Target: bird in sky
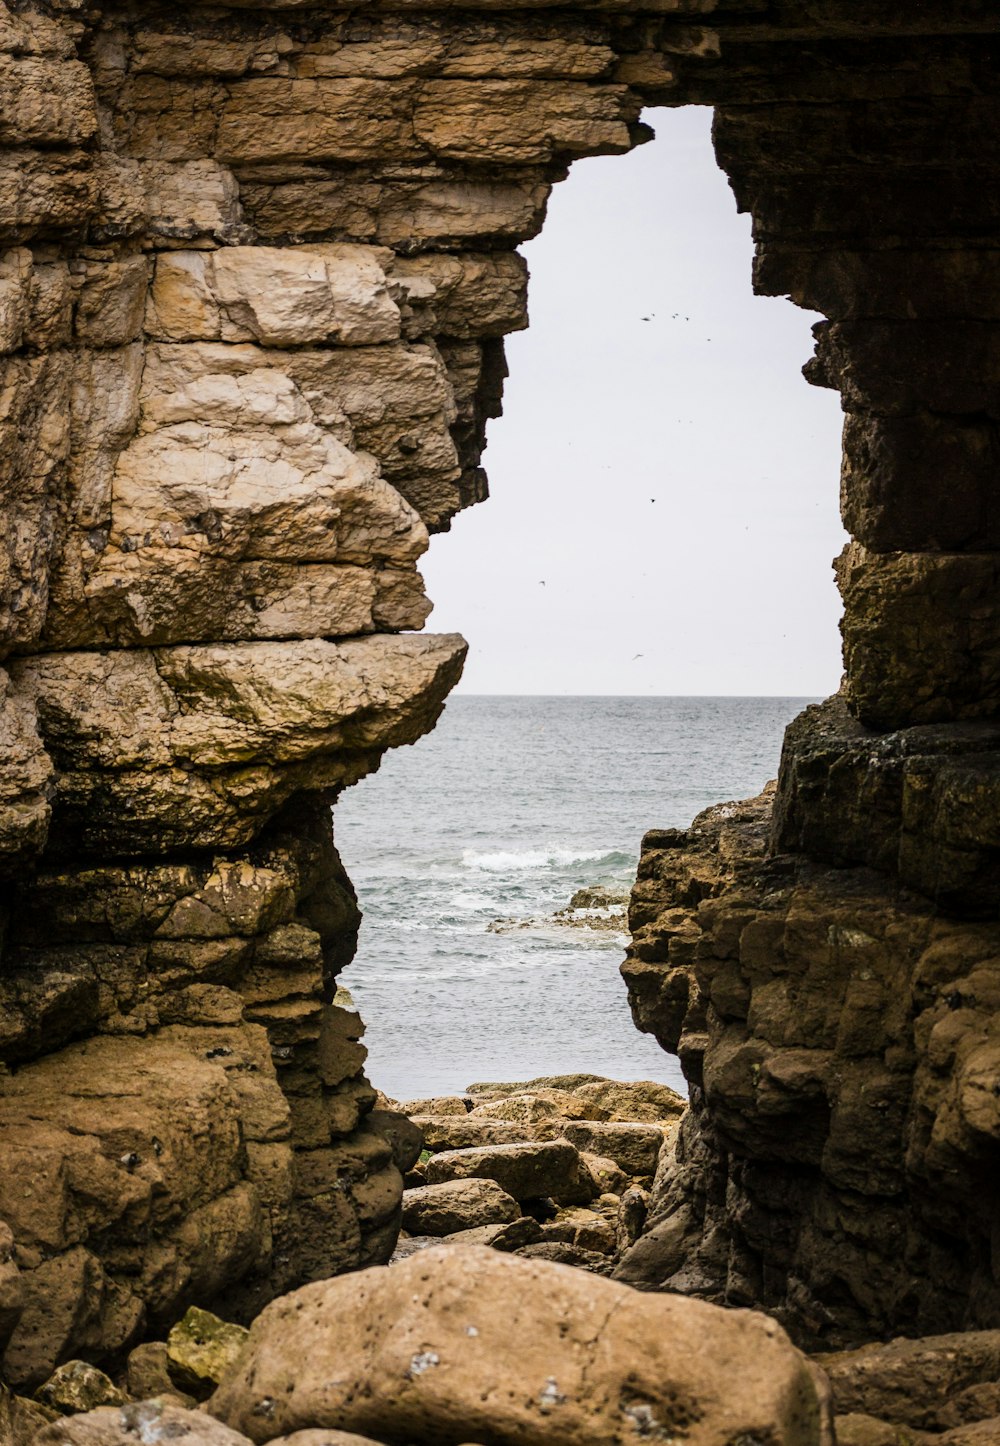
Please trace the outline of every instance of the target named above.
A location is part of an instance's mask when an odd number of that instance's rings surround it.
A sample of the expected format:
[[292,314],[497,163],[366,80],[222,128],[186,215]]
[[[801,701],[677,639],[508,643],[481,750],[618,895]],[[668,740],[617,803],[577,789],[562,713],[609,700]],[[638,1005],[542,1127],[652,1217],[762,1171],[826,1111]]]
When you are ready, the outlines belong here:
[[640,653],[638,653],[633,656],[632,662],[633,661],[644,657],[644,655]]

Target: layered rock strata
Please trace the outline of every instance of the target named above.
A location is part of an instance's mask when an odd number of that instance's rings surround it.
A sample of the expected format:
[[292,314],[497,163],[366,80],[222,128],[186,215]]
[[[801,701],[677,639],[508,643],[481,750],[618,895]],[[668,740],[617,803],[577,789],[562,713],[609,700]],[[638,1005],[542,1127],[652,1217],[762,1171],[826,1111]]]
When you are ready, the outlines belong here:
[[638,1022],[681,1059],[693,1095],[672,1155],[661,1160],[647,1230],[618,1272],[627,1280],[770,1309],[811,1346],[836,1346],[897,1332],[927,1335],[945,1323],[956,1330],[993,1322],[1000,1308],[994,1251],[996,1170],[1000,925],[954,919],[870,869],[831,867],[769,848],[773,793],[747,804],[716,807],[698,818],[690,830],[648,834],[632,907],[635,941],[625,972]]
[[[418,635],[429,610],[415,566],[429,535],[486,492],[479,458],[504,375],[501,336],[525,323],[524,268],[513,248],[540,227],[549,190],[576,156],[623,152],[647,135],[638,118],[646,104],[715,104],[717,150],[759,238],[756,285],[824,312],[811,377],[845,396],[844,515],[855,539],[841,563],[849,723],[808,718],[788,745],[775,843],[794,863],[874,868],[871,898],[917,888],[916,912],[995,918],[996,531],[991,487],[996,437],[996,16],[974,0],[908,8],[862,0],[580,0],[543,6],[518,0],[144,4],[19,0],[0,6],[0,408],[6,525],[0,545],[0,739],[0,863],[5,881],[3,1151],[40,1151],[5,1176],[23,1302],[3,1370],[28,1381],[70,1353],[113,1354],[196,1295],[250,1306],[291,1281],[386,1257],[402,1190],[387,1138],[368,1128],[358,1020],[335,1003],[335,975],[350,954],[357,916],[331,840],[328,802],[433,723],[462,663],[461,639]],[[804,1251],[814,1203],[793,1203],[788,1160],[779,1187],[795,1248],[765,1241],[735,1293],[765,1300],[807,1331],[815,1311],[868,1327],[900,1323],[903,1299],[884,1316],[805,1265],[805,1305],[788,1261]],[[978,1212],[923,1220],[912,1196],[923,1155],[875,1197],[898,1198],[930,1282],[983,1255]],[[726,1147],[709,1103],[687,1127],[707,1180],[725,1177],[734,1221],[751,1207],[726,1150],[773,1148],[758,1122],[753,1051]],[[970,1201],[997,1137],[986,1090],[947,1192]],[[851,1149],[917,1138],[891,1094]],[[649,964],[669,1012],[682,988],[663,931]],[[918,1056],[903,1043],[882,1062],[909,1100]],[[708,1004],[703,1031],[705,1080],[729,1019]],[[792,1094],[822,1125],[827,1077]],[[964,1297],[969,1320],[992,1311],[991,1278]],[[929,1283],[919,1295],[929,1325],[948,1313]],[[978,924],[958,931],[978,965]],[[899,963],[892,1001],[916,987]],[[31,1204],[25,1179],[50,1181]]]

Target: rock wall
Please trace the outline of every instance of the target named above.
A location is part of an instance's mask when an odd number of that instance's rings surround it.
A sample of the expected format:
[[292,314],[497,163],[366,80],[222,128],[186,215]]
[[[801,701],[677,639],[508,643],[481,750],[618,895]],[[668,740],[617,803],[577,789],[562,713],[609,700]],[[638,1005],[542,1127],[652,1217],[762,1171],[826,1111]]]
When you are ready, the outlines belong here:
[[[418,633],[429,612],[416,565],[430,534],[487,491],[479,457],[504,378],[502,335],[525,324],[525,269],[513,248],[540,227],[549,190],[576,156],[622,152],[647,136],[639,115],[645,103],[717,105],[717,150],[760,240],[756,283],[825,313],[811,379],[841,388],[846,403],[845,516],[856,540],[841,562],[850,719],[807,718],[788,745],[775,838],[781,855],[877,870],[871,890],[919,889],[918,911],[994,916],[997,649],[992,486],[996,444],[996,18],[981,0],[906,8],[880,0],[396,0],[130,4],[112,0],[8,0],[0,9],[0,447],[6,489],[0,567],[3,1018],[0,1214],[12,1222],[26,1303],[2,1364],[10,1380],[31,1382],[68,1354],[111,1355],[195,1298],[245,1312],[289,1284],[387,1256],[401,1188],[388,1143],[369,1127],[359,1020],[334,995],[358,917],[332,843],[329,802],[433,723],[462,666],[462,640]],[[707,1083],[688,1124],[690,1197],[723,1179],[728,1207],[715,1238],[744,1249],[738,1223],[761,1199],[744,1180],[763,1142],[753,1049],[727,1074],[727,1135]],[[779,1157],[780,1209],[765,1210],[751,1263],[704,1287],[771,1303],[797,1325],[821,1306],[845,1322],[876,1320],[873,1309],[789,1266],[820,1206],[791,1199],[789,1160]],[[947,1263],[986,1245],[975,1212],[912,1225],[919,1245]],[[663,926],[640,960],[667,1015],[693,978]],[[795,1166],[866,1214],[887,1197],[912,1205],[914,1170],[877,1187],[835,1180],[812,1158]],[[910,1136],[895,1095],[889,1113],[858,1106],[858,1154]],[[711,1080],[729,1018],[709,1000],[688,1067]],[[792,1118],[826,1119],[833,1085],[794,1086]],[[905,1025],[882,1062],[911,1089],[916,1056]],[[995,1148],[992,1095],[979,1090],[974,1148]],[[632,982],[641,1022],[675,1036]],[[696,1209],[688,1247],[710,1255]],[[964,1144],[946,1171],[964,1172],[976,1151]],[[740,975],[733,999],[763,987]]]
[[823,312],[808,380],[840,390],[845,410],[842,515],[853,539],[835,566],[844,601],[844,680],[839,697],[802,715],[788,730],[777,788],[755,802],[708,811],[687,831],[648,834],[632,905],[633,945],[624,970],[637,1023],[679,1054],[692,1087],[692,1109],[656,1189],[650,1229],[621,1270],[626,1279],[769,1308],[809,1345],[995,1324],[1000,1320],[998,1026],[1000,954],[997,835],[997,536],[994,514],[1000,392],[994,349],[998,298],[996,191],[990,135],[997,121],[997,18],[976,5],[940,5],[891,19],[888,6],[800,6],[795,44],[753,26],[720,41],[725,78],[716,117],[716,149],[741,204],[752,211],[757,242],[755,286]]

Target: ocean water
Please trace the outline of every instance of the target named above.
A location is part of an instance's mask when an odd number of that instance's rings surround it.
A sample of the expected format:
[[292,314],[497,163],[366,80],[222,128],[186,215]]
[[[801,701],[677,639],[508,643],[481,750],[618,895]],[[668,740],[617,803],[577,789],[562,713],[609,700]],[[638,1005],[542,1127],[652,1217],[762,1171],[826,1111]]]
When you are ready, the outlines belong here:
[[[494,697],[454,696],[432,735],[387,755],[379,772],[346,792],[335,809],[336,841],[365,913],[357,958],[342,976],[367,1023],[368,1073],[376,1085],[395,1098],[459,1092],[476,1079],[516,1080],[546,1074],[586,1071],[618,1078],[650,1078],[684,1089],[678,1063],[633,1026],[620,970],[625,934],[551,921],[579,887],[597,885],[626,892],[634,878],[642,834],[650,827],[684,826],[710,803],[751,796],[776,774],[784,728],[810,698]],[[519,921],[493,929],[496,920]]]

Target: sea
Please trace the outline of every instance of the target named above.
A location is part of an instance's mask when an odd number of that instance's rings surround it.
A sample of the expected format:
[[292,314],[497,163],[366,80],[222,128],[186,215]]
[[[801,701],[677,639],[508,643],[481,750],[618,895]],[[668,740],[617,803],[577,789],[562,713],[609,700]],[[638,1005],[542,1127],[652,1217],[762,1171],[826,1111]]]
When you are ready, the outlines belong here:
[[340,978],[366,1021],[369,1079],[397,1100],[462,1092],[471,1082],[585,1072],[621,1079],[651,1079],[685,1090],[678,1062],[633,1025],[619,968],[627,939],[624,919],[612,903],[558,918],[578,889],[598,887],[623,898],[634,881],[642,834],[651,827],[684,827],[709,804],[754,796],[777,771],[784,728],[811,699],[768,697],[523,697],[456,695],[435,730],[420,741],[387,754],[378,772],[346,791],[335,807],[335,838],[364,914],[357,957]]

